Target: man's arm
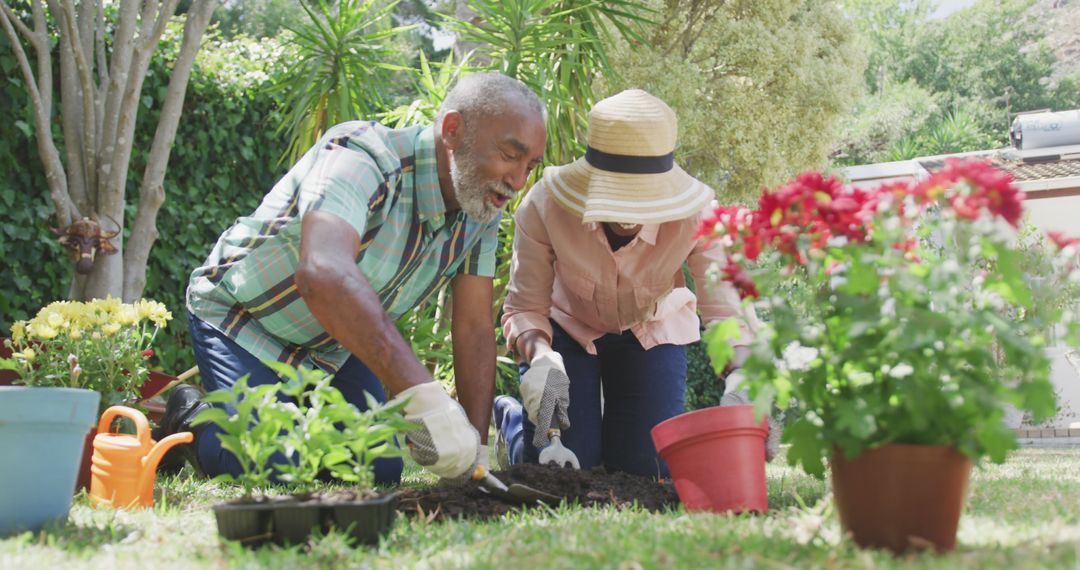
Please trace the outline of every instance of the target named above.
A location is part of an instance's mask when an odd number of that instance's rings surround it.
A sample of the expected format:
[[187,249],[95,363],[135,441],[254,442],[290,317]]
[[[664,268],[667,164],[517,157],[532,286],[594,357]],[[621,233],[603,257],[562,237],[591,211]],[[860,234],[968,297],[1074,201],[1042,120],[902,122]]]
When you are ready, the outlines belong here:
[[491,408],[495,390],[496,342],[492,314],[493,278],[461,274],[452,279],[452,337],[455,375],[458,398],[472,424],[480,434],[482,444],[486,444],[491,414]]
[[300,253],[295,279],[298,290],[313,315],[334,339],[364,362],[392,395],[419,384],[432,381],[430,373],[418,360],[385,311],[376,293],[356,264],[360,248],[360,239],[354,227],[336,215],[312,210],[303,216],[301,231]]

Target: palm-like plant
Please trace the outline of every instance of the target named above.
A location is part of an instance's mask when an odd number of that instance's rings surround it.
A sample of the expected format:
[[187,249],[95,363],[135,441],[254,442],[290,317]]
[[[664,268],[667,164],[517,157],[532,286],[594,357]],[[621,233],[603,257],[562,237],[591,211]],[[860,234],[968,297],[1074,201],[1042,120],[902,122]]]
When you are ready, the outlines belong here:
[[278,131],[287,133],[289,144],[281,162],[292,163],[330,126],[343,121],[373,116],[385,107],[383,95],[390,71],[404,69],[390,61],[394,54],[390,39],[414,26],[394,26],[389,16],[397,2],[386,4],[373,0],[319,0],[315,6],[300,2],[308,18],[288,28],[295,36],[298,59],[283,75],[273,89],[284,92],[285,118]]
[[468,56],[459,63],[454,63],[454,54],[451,50],[446,59],[441,63],[433,65],[429,63],[423,51],[419,55],[420,68],[415,70],[413,91],[417,94],[417,98],[407,105],[401,105],[380,115],[381,120],[385,124],[400,128],[420,123],[432,123],[442,102],[458,77],[467,71],[466,63]]
[[549,132],[546,162],[560,164],[572,160],[583,152],[588,110],[595,101],[592,85],[598,77],[613,73],[603,39],[615,31],[632,42],[643,41],[639,27],[648,22],[651,11],[644,3],[627,0],[589,1],[559,0],[469,0],[468,6],[477,16],[470,21],[449,17],[450,26],[463,41],[477,44],[492,68],[526,83],[541,95],[547,107]]

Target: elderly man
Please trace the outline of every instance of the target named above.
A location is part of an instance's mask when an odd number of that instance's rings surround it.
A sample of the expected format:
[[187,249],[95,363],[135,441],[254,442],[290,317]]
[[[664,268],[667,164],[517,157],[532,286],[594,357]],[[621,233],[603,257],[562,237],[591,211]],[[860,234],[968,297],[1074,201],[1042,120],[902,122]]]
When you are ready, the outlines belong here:
[[[349,122],[332,127],[275,186],[252,215],[240,218],[221,236],[203,266],[193,272],[186,294],[195,356],[207,391],[231,387],[239,377],[250,373],[249,385],[276,383],[279,379],[261,360],[317,367],[335,374],[333,382],[357,408],[366,409],[364,391],[383,402],[388,395],[409,399],[404,415],[422,427],[407,434],[413,459],[437,475],[456,480],[467,476],[484,459],[494,385],[496,349],[491,311],[498,227],[502,209],[540,161],[546,141],[544,109],[538,97],[520,82],[494,72],[464,76],[446,97],[434,125],[391,130],[374,122]],[[458,403],[435,381],[396,329],[393,321],[414,308],[449,281],[453,294],[453,350]],[[197,465],[209,475],[240,472],[238,460],[222,448],[214,426],[196,427]],[[203,407],[194,388],[186,387],[171,394],[159,435],[190,429],[191,418]],[[397,458],[375,462],[377,483],[399,482],[403,463]]]

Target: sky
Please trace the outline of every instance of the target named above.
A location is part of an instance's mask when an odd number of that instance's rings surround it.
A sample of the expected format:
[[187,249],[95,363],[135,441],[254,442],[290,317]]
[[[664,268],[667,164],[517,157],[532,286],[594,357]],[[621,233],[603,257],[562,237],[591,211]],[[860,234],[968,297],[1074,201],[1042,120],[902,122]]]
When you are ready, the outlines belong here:
[[938,0],[936,3],[937,7],[932,17],[937,18],[944,17],[957,10],[973,5],[976,0]]

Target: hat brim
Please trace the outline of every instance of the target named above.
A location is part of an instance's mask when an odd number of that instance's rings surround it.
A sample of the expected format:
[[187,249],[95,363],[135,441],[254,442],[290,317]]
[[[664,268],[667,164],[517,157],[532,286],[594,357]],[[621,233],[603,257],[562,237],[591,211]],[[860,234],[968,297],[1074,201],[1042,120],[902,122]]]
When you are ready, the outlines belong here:
[[564,207],[582,217],[582,222],[610,222],[644,224],[653,224],[684,219],[699,213],[714,198],[712,189],[684,171],[677,165],[667,172],[652,174],[635,174],[611,172],[597,169],[581,157],[574,162],[560,167],[549,167],[544,170],[543,179],[553,197]]

